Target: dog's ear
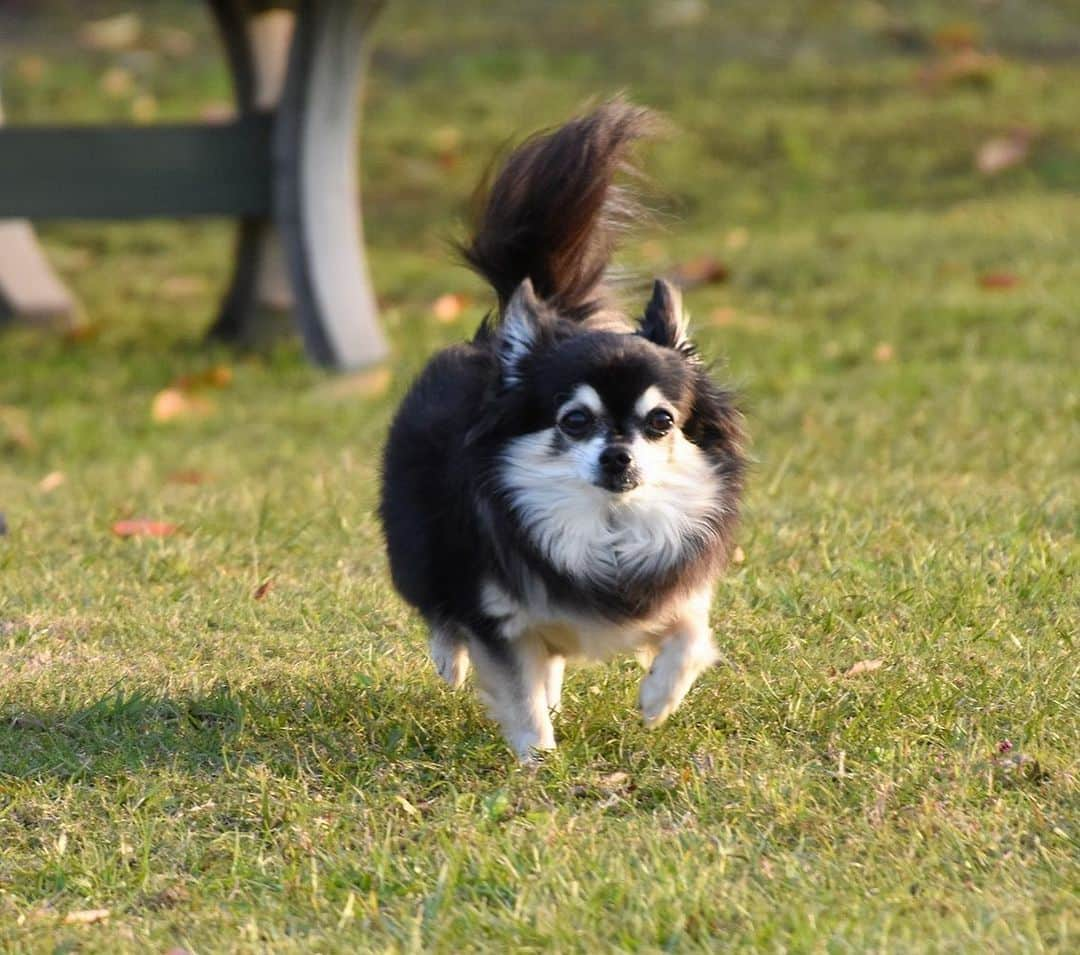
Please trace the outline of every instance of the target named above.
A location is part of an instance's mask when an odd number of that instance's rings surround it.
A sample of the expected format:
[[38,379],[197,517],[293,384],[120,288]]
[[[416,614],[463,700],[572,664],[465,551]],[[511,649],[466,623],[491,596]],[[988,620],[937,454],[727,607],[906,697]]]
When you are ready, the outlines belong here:
[[521,366],[527,357],[532,354],[546,334],[550,321],[549,311],[536,295],[531,280],[526,278],[519,285],[511,297],[504,311],[498,330],[498,352],[502,373],[503,382],[506,387],[513,387],[519,383]]
[[654,284],[652,295],[640,324],[639,333],[648,340],[660,346],[680,350],[686,350],[689,344],[687,336],[687,318],[683,309],[681,295],[677,288],[665,280],[657,279]]

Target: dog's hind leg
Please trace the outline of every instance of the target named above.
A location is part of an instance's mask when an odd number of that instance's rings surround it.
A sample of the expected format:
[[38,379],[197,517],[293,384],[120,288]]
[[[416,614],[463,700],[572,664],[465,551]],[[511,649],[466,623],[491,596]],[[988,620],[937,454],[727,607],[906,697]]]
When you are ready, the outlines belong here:
[[708,623],[709,595],[705,594],[688,605],[684,613],[670,630],[640,687],[639,705],[646,727],[653,728],[664,722],[679,705],[699,675],[720,657]]
[[554,733],[549,709],[548,686],[557,665],[542,641],[527,634],[490,647],[474,637],[469,644],[469,654],[476,671],[479,692],[491,715],[498,723],[507,742],[522,763],[533,763],[541,751],[555,749]]
[[548,709],[551,713],[558,714],[561,710],[561,695],[566,661],[564,656],[552,654],[549,658],[545,686],[546,701]]
[[459,688],[465,681],[469,668],[469,657],[466,638],[460,629],[452,624],[433,624],[431,627],[429,645],[432,658],[439,676],[455,689]]

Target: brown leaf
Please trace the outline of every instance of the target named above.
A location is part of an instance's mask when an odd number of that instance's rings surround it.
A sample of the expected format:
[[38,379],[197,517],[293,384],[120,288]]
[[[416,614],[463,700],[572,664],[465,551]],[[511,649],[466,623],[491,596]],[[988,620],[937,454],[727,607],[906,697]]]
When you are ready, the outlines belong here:
[[936,91],[946,87],[959,86],[971,86],[983,88],[990,86],[1003,66],[999,57],[982,53],[976,50],[964,48],[921,69],[918,75],[919,83],[928,91]]
[[137,45],[142,31],[142,22],[137,14],[129,12],[83,23],[78,35],[80,44],[86,48],[99,51],[116,52],[127,50]]
[[183,469],[170,473],[166,478],[166,482],[171,484],[186,485],[197,485],[208,483],[210,479],[205,473],[192,469]]
[[942,50],[957,51],[974,49],[978,44],[979,38],[979,30],[976,24],[965,22],[956,22],[943,25],[933,33],[933,41],[935,46]]
[[994,272],[981,275],[978,280],[981,287],[988,290],[1005,290],[1013,288],[1020,284],[1020,278],[1016,275],[1009,272],[1002,271],[1000,272]]
[[150,413],[154,421],[164,423],[184,419],[202,418],[212,413],[214,409],[212,404],[206,398],[188,393],[180,388],[172,387],[163,390],[155,396]]
[[208,283],[203,275],[174,275],[164,279],[159,290],[163,297],[170,300],[181,300],[200,297],[208,291]]
[[63,924],[70,925],[88,925],[104,921],[109,918],[111,913],[109,909],[100,908],[70,912],[63,918]]
[[878,658],[859,661],[852,665],[848,670],[843,673],[843,677],[851,677],[873,672],[881,668],[885,663],[884,659]]
[[1006,135],[987,140],[977,149],[974,162],[978,172],[987,176],[992,176],[1022,164],[1027,160],[1034,135],[1032,130],[1025,128],[1017,128]]
[[447,293],[440,296],[432,303],[431,310],[437,321],[446,324],[456,321],[470,302],[468,297],[458,293]]
[[114,99],[120,99],[130,95],[134,87],[134,77],[130,71],[120,66],[112,66],[101,75],[99,82],[100,88],[105,95]]
[[744,563],[746,559],[744,549],[740,546],[736,546],[732,552],[731,557],[731,561],[733,564],[740,565]]
[[268,578],[254,590],[253,598],[257,601],[260,601],[264,599],[269,592],[274,586],[274,578]]
[[387,391],[392,381],[392,372],[388,366],[379,365],[334,380],[323,392],[330,399],[340,399],[358,397],[367,399],[379,397]]
[[59,471],[52,471],[44,476],[39,482],[38,487],[43,493],[50,493],[64,484],[66,480],[65,475]]
[[36,444],[29,426],[29,419],[26,413],[19,409],[12,406],[0,405],[0,450],[32,450]]
[[684,289],[706,284],[719,284],[725,282],[729,277],[730,273],[728,267],[718,259],[710,255],[704,254],[677,265],[673,270],[671,276],[676,283]]
[[880,363],[887,363],[892,361],[895,356],[895,350],[892,344],[887,342],[881,342],[874,348],[873,355],[874,361]]
[[177,525],[169,522],[138,518],[115,521],[112,527],[112,532],[121,538],[140,537],[166,537],[174,535],[178,530]]

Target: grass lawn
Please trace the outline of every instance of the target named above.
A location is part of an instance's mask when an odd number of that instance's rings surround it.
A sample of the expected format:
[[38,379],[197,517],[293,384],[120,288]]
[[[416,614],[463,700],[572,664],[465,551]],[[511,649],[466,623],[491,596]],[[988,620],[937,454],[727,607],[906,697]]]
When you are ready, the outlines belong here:
[[[1080,65],[1080,18],[1064,3],[891,4],[730,3],[722,14],[691,3],[424,4],[408,0],[387,9],[365,105],[364,198],[373,273],[395,352],[389,375],[335,378],[310,367],[293,340],[253,357],[202,344],[232,242],[226,223],[52,224],[42,234],[55,263],[83,301],[94,335],[68,337],[12,327],[0,340],[0,637],[0,952],[516,951],[1065,952],[1080,949],[1077,517],[1080,464]],[[498,145],[618,88],[672,116],[677,133],[647,152],[661,221],[628,243],[624,261],[648,277],[706,254],[724,261],[731,277],[687,291],[701,345],[743,391],[756,457],[740,541],[745,556],[717,590],[713,619],[725,656],[666,727],[648,734],[634,713],[638,668],[629,661],[569,673],[557,753],[534,775],[518,769],[471,693],[452,694],[428,664],[423,629],[390,589],[374,511],[378,455],[392,410],[427,354],[472,330],[487,304],[484,291],[447,253],[472,185]],[[32,4],[0,12],[0,62],[8,120],[196,115],[228,98],[227,82],[196,4],[139,4],[151,53],[102,54],[77,46],[74,4]],[[161,424],[150,415],[155,396],[178,378],[228,368],[232,383],[195,392],[207,413]],[[975,171],[975,150],[1021,126],[1032,134],[1028,156],[995,176]],[[128,516],[176,523],[172,537],[119,539],[110,527]],[[437,322],[430,305],[446,291],[470,297],[458,319]],[[999,56],[983,61],[942,51],[968,37]],[[94,924],[66,924],[70,913],[109,910]]]

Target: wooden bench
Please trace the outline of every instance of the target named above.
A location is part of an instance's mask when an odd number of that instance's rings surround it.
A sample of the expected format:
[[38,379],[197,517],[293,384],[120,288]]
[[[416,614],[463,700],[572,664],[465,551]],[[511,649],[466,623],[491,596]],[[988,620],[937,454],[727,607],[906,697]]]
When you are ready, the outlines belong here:
[[[384,3],[379,0],[209,0],[232,77],[237,112],[234,121],[218,124],[0,126],[0,220],[121,219],[160,217],[227,216],[237,221],[233,276],[211,333],[218,338],[235,341],[255,337],[265,309],[290,306],[312,360],[346,369],[376,362],[387,355],[363,252],[357,174],[358,91],[365,66],[370,26]],[[52,280],[23,224],[6,241],[0,228],[0,299],[6,287],[27,286],[26,265],[16,266],[14,252],[39,270],[38,285],[45,295]]]

